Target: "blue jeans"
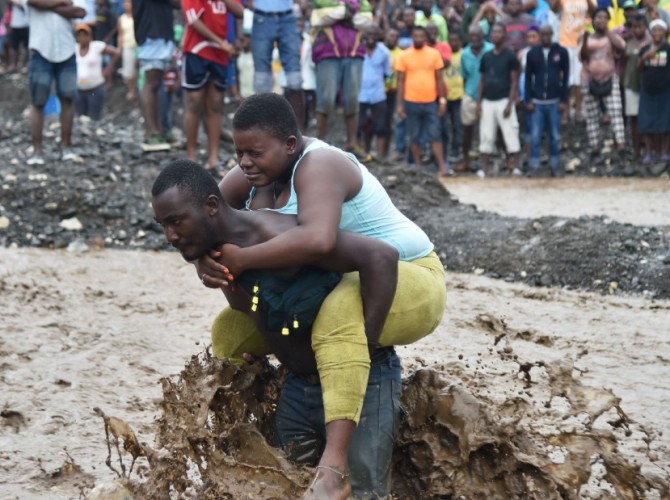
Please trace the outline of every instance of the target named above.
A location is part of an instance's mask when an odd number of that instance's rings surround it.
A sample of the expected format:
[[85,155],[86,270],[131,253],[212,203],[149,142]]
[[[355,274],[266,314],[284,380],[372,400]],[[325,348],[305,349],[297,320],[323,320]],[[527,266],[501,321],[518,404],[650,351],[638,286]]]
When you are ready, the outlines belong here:
[[358,99],[362,76],[363,59],[357,58],[327,58],[316,63],[316,80],[317,84],[316,91],[317,96],[316,111],[329,117],[335,112],[337,93],[341,90],[342,104],[345,117],[349,117],[358,114]]
[[251,37],[251,46],[254,64],[254,92],[258,93],[271,92],[273,87],[272,62],[272,52],[276,41],[277,42],[281,64],[285,72],[287,81],[287,89],[302,89],[302,80],[300,59],[301,37],[298,31],[296,18],[292,13],[284,15],[278,14],[262,14],[257,11],[254,15]]
[[48,60],[35,50],[32,50],[30,59],[28,64],[29,82],[32,104],[38,108],[42,108],[46,103],[51,92],[52,83],[55,81],[56,85],[56,93],[60,100],[66,99],[73,100],[77,97],[77,71],[76,58],[74,54],[66,60],[58,63],[54,63]]
[[538,170],[540,163],[540,148],[543,132],[546,131],[549,139],[550,149],[550,168],[555,172],[560,166],[559,132],[560,124],[560,114],[558,109],[559,103],[542,104],[534,103],[535,108],[531,116],[531,149],[529,163],[529,170]]
[[76,114],[80,116],[84,115],[89,116],[92,120],[97,121],[102,117],[105,95],[105,83],[93,89],[79,90],[74,102]]
[[[348,456],[350,475],[354,498],[372,498],[385,497],[390,494],[393,443],[399,424],[400,413],[401,373],[400,361],[393,348],[383,348],[376,351],[373,355],[367,389],[359,423],[354,433]],[[276,411],[276,427],[280,444],[291,460],[317,465],[325,445],[325,422],[321,386],[312,382],[306,378],[288,373]]]

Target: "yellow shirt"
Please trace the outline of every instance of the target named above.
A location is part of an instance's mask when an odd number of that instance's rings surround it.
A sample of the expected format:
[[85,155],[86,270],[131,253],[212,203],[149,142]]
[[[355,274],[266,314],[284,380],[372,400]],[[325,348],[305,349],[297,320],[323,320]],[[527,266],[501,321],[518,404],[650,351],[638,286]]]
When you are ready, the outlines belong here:
[[392,73],[386,78],[385,83],[385,92],[393,91],[397,89],[397,80],[396,65],[399,57],[403,50],[396,46],[394,49],[390,50],[390,62]]
[[464,84],[460,69],[461,63],[461,55],[462,51],[452,52],[451,65],[444,70],[445,78],[445,83],[447,87],[447,99],[450,101],[455,101],[461,99],[464,94]]

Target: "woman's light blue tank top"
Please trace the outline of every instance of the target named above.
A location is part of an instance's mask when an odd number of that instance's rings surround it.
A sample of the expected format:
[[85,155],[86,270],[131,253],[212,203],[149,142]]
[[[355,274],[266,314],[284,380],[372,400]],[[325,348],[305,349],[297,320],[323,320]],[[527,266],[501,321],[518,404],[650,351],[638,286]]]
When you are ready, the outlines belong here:
[[[301,160],[311,151],[320,148],[329,148],[347,156],[359,167],[363,180],[361,189],[352,199],[343,203],[339,229],[361,234],[384,241],[397,249],[400,255],[400,260],[408,261],[427,256],[433,251],[434,246],[422,229],[400,212],[393,204],[388,194],[378,180],[353,156],[323,142],[315,139],[304,150],[295,165],[291,179],[291,190],[289,199],[285,206],[275,209],[263,209],[285,214],[296,215],[298,210],[297,195],[294,188],[294,177]],[[252,188],[245,207],[248,209],[255,193],[255,188]]]

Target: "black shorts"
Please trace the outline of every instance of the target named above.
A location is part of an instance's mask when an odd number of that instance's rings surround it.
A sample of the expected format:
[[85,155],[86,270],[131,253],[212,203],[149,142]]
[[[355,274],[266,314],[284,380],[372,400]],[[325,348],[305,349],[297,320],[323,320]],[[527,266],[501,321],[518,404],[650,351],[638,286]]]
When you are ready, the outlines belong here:
[[366,131],[372,135],[384,137],[388,135],[389,131],[389,125],[387,115],[387,101],[383,101],[373,104],[359,103],[359,130],[362,132]]
[[185,53],[182,68],[182,87],[187,91],[198,91],[205,87],[210,80],[213,80],[216,87],[219,91],[224,91],[226,87],[227,73],[227,66],[222,65],[203,58],[191,53]]
[[27,48],[29,40],[29,28],[27,27],[25,28],[11,28],[9,35],[9,40],[10,46],[13,50],[17,50],[21,46]]

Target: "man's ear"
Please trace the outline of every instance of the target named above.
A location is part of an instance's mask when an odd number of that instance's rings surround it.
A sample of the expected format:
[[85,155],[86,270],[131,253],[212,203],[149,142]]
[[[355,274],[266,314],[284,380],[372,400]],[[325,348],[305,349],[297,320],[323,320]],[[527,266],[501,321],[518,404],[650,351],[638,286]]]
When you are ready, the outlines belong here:
[[220,201],[218,197],[214,195],[209,195],[205,203],[205,209],[208,215],[212,216],[216,214],[220,207]]
[[296,152],[298,141],[296,136],[292,135],[287,138],[285,145],[288,154],[293,154]]

